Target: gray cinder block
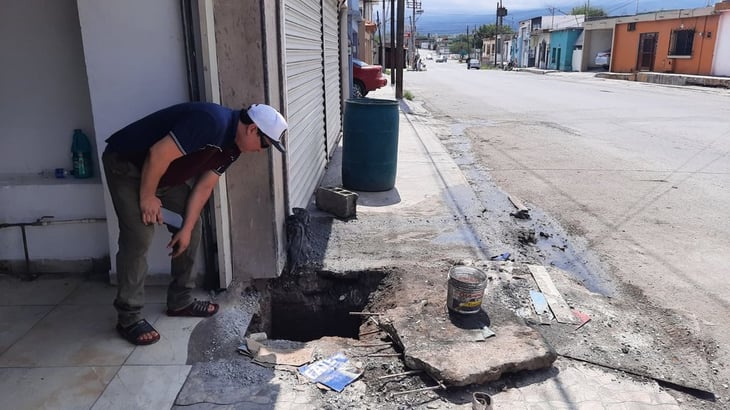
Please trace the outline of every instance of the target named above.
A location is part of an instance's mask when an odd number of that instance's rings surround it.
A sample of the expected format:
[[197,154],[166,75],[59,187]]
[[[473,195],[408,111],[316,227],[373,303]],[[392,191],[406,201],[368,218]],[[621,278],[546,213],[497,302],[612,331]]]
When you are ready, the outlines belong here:
[[321,210],[332,214],[339,218],[346,219],[351,218],[356,216],[356,209],[358,194],[339,187],[319,187],[315,194],[317,207]]

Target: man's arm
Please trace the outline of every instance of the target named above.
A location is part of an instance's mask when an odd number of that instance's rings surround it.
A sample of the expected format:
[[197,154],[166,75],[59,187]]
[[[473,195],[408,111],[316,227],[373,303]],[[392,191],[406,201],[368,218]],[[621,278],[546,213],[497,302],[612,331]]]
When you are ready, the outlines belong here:
[[145,160],[141,174],[140,193],[140,208],[144,224],[158,223],[162,223],[162,218],[160,212],[161,202],[156,195],[156,191],[160,180],[172,161],[184,155],[173,139],[169,134],[152,146],[149,151]]
[[212,171],[208,171],[200,176],[195,184],[191,193],[188,198],[183,225],[179,231],[174,235],[168,245],[172,250],[170,256],[175,257],[183,253],[189,246],[192,230],[195,224],[198,220],[202,211],[219,179],[219,175]]
[[218,174],[212,171],[207,171],[198,178],[188,199],[183,226],[181,229],[188,229],[192,231],[193,226],[199,217],[203,208],[207,202],[220,177]]

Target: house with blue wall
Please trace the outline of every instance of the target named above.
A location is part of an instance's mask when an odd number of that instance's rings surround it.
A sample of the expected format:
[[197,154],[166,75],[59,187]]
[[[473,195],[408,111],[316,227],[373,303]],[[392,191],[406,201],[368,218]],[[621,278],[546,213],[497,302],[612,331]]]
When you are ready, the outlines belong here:
[[573,52],[576,42],[583,30],[582,28],[568,28],[566,29],[551,31],[550,44],[550,52],[548,68],[554,70],[569,71],[573,71]]

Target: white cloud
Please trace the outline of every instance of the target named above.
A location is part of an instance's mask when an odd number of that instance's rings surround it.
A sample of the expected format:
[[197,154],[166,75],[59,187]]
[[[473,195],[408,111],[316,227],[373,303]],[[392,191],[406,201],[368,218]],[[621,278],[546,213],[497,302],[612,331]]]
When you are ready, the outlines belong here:
[[[510,11],[533,10],[543,9],[547,11],[553,8],[568,12],[575,7],[580,7],[589,3],[591,7],[599,7],[610,13],[615,12],[633,12],[638,4],[641,11],[667,9],[704,7],[708,3],[713,4],[720,0],[637,0],[590,0],[502,0],[502,5]],[[498,0],[421,0],[423,9],[426,13],[439,14],[495,14]]]
[[[497,1],[479,0],[422,0],[422,7],[424,11],[442,14],[459,14],[463,13],[480,14],[494,14],[497,6]],[[526,10],[543,8],[547,9],[551,7],[566,9],[585,4],[584,1],[578,0],[502,0],[502,5],[509,10]]]

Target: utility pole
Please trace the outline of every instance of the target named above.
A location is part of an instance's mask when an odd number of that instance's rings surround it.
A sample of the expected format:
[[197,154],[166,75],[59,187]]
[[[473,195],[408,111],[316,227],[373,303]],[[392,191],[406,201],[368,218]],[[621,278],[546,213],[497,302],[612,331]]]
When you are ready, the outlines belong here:
[[396,99],[403,99],[403,76],[404,60],[403,52],[405,13],[405,4],[406,0],[398,0],[398,5],[397,18],[398,22],[397,31],[397,43],[396,47],[397,51],[396,56],[397,65],[396,74]]
[[497,4],[497,9],[495,26],[494,47],[494,67],[496,68],[498,63],[497,60],[497,53],[499,37],[498,35],[499,31],[499,11],[501,6],[501,0]]
[[385,39],[384,35],[386,31],[385,30],[386,19],[385,8],[386,1],[384,0],[382,2],[382,19],[383,19],[380,32],[380,62],[384,71],[386,67],[385,62],[385,49],[384,45],[385,43]]
[[495,58],[494,62],[495,68],[498,64],[497,60],[497,56],[501,51],[501,46],[500,42],[501,40],[500,36],[501,32],[501,27],[503,24],[504,15],[505,16],[508,14],[507,9],[503,7],[501,0],[497,3],[497,15],[495,39]]
[[395,39],[395,0],[390,0],[390,16],[391,14],[390,23],[390,52],[391,56],[390,60],[391,78],[391,84],[394,85],[396,78],[396,66],[397,57]]
[[[468,61],[471,56],[470,43],[471,45],[469,31],[469,27],[467,24],[466,32],[467,50],[468,53],[467,58],[467,64],[468,62]],[[461,59],[461,55],[459,58]]]

